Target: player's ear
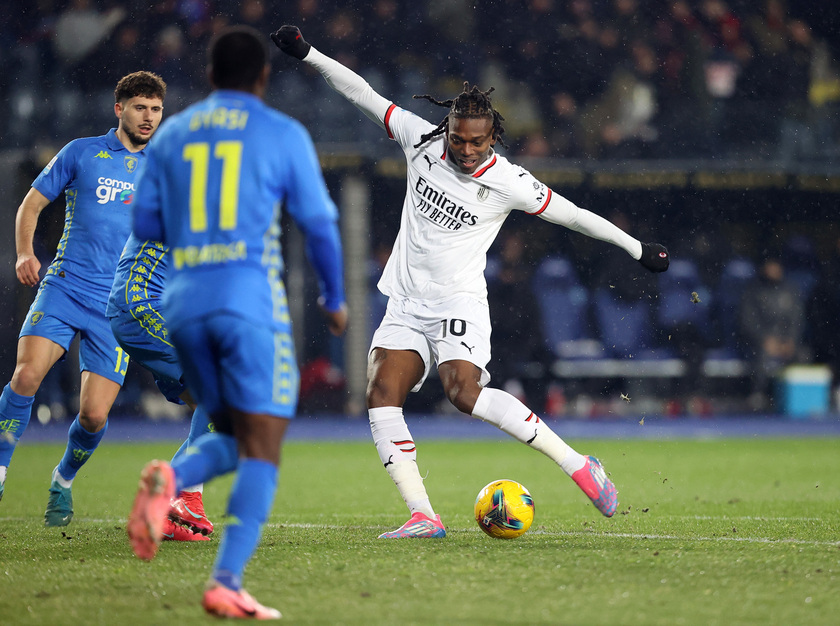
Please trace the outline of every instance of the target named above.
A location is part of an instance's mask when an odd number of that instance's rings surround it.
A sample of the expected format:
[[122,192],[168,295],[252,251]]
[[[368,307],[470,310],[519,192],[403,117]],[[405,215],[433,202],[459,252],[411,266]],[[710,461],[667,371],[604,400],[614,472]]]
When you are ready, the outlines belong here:
[[116,117],[121,120],[122,113],[123,109],[122,104],[121,102],[116,102],[114,106],[114,112]]

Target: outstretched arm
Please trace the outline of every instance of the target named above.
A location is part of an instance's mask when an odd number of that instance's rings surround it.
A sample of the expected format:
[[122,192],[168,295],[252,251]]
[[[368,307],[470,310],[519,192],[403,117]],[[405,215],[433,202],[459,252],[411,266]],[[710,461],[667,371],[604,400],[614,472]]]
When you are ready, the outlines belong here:
[[596,239],[608,242],[622,248],[633,258],[639,261],[644,267],[653,272],[662,272],[667,270],[669,265],[669,255],[667,250],[664,246],[654,243],[642,243],[604,218],[590,211],[581,208],[558,194],[553,193],[543,212],[539,213],[539,217],[549,222],[562,225],[570,229]]
[[318,70],[330,86],[356,106],[367,116],[383,128],[385,116],[392,103],[374,91],[362,77],[333,59],[321,53],[304,40],[300,30],[295,26],[284,25],[278,30],[271,34],[271,38],[282,52],[304,61]]

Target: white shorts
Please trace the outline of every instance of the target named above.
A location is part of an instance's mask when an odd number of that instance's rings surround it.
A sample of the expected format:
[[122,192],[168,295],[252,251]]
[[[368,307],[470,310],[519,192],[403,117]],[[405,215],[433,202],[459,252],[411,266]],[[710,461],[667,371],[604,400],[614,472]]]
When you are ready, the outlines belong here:
[[438,364],[453,360],[468,361],[481,369],[480,385],[484,386],[490,381],[490,375],[486,368],[491,356],[490,344],[491,328],[488,305],[466,296],[455,296],[449,299],[432,303],[416,299],[389,299],[385,316],[373,336],[369,355],[376,347],[395,350],[411,350],[417,352],[424,361],[425,368],[423,377],[411,391],[418,392],[428,375],[433,360]]

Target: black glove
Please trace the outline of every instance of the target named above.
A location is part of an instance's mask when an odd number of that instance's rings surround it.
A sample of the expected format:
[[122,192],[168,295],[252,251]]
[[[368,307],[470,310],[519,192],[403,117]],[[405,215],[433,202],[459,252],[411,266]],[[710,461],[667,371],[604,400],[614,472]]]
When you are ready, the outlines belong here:
[[298,27],[290,25],[285,25],[270,35],[272,40],[280,50],[289,55],[301,60],[305,59],[312,46],[305,41]]
[[652,272],[664,272],[669,268],[670,258],[668,251],[663,245],[655,243],[642,243],[642,254],[639,262],[647,269]]

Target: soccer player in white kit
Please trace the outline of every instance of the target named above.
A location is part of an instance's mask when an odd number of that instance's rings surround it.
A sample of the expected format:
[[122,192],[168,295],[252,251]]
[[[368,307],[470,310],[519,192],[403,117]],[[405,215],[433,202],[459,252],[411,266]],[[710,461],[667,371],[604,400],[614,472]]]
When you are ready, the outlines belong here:
[[519,210],[620,247],[650,271],[660,272],[668,269],[669,253],[660,244],[643,244],[608,221],[570,202],[492,149],[502,135],[501,117],[493,108],[487,93],[467,86],[455,99],[441,102],[422,96],[450,110],[438,126],[398,107],[374,91],[362,77],[307,44],[297,27],[285,25],[271,35],[280,50],[311,65],[323,75],[328,84],[384,129],[403,148],[407,163],[407,186],[399,234],[378,286],[389,299],[385,316],[373,337],[369,356],[367,402],[371,431],[381,460],[410,510],[410,519],[397,530],[384,533],[380,538],[445,537],[445,527],[431,505],[417,464],[415,445],[401,410],[409,392],[419,390],[434,360],[448,399],[460,411],[491,424],[554,460],[580,487],[604,516],[611,517],[617,508],[617,491],[595,456],[582,456],[566,444],[536,414],[509,393],[488,387],[491,330],[484,272],[487,252],[511,210]]

